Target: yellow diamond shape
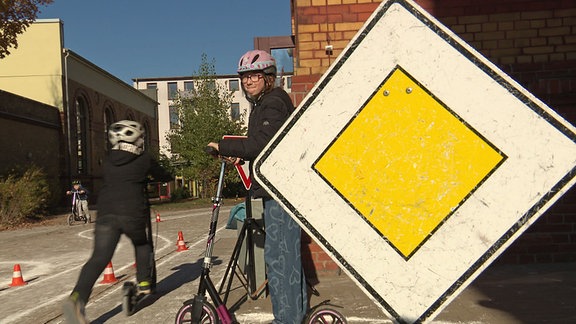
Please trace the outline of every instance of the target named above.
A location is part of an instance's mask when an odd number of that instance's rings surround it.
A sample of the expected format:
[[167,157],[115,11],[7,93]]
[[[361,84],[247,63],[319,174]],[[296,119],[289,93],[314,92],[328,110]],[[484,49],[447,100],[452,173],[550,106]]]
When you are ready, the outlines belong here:
[[446,108],[401,69],[397,67],[378,90],[317,161],[314,166],[318,173],[337,191],[405,258],[409,258],[435,230],[494,169],[504,160],[505,156],[496,150],[453,113]]

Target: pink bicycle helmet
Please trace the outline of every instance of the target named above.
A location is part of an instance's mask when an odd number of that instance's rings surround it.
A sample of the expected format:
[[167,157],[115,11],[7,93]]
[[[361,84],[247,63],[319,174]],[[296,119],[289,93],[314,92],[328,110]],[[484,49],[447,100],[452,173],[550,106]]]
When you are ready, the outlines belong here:
[[276,74],[276,61],[270,54],[265,51],[259,50],[252,50],[244,54],[240,59],[238,64],[238,68],[237,72],[240,74],[247,72],[254,71],[262,71],[266,74]]

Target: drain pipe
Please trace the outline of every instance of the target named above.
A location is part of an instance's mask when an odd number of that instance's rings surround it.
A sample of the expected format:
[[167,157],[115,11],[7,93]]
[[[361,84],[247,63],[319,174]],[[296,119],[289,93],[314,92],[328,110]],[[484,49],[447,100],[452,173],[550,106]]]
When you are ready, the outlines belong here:
[[72,143],[71,134],[70,108],[69,99],[69,95],[68,72],[68,57],[70,54],[69,50],[63,47],[64,59],[64,75],[65,81],[65,99],[66,121],[67,145],[67,157],[66,161],[67,163],[68,179],[68,183],[71,183],[72,177],[71,154],[71,141]]

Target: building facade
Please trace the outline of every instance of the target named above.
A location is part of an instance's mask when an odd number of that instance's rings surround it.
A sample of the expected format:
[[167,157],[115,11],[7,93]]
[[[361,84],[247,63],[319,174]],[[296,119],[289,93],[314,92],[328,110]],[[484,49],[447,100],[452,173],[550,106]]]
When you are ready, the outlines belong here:
[[[158,103],[158,123],[160,152],[169,157],[171,154],[167,136],[172,128],[178,125],[179,121],[178,112],[175,106],[176,100],[179,96],[185,97],[191,94],[199,77],[191,76],[183,77],[171,77],[143,78],[133,79],[133,85],[135,89],[156,91]],[[221,89],[232,94],[232,100],[229,112],[231,120],[241,120],[247,128],[250,104],[247,100],[241,87],[238,75],[214,75],[217,86]],[[278,78],[277,82],[282,85],[287,92],[291,91],[291,73],[286,73]]]
[[[145,93],[137,90],[70,50],[64,47],[63,34],[63,22],[57,19],[42,19],[32,24],[18,39],[19,45],[10,55],[0,61],[0,90],[57,109],[60,119],[60,149],[58,175],[48,175],[59,179],[59,186],[63,192],[69,187],[72,180],[79,179],[92,193],[91,204],[97,202],[97,193],[102,185],[102,160],[108,149],[107,138],[107,127],[115,121],[125,119],[135,120],[143,124],[147,132],[146,145],[151,152],[157,152],[159,147],[157,115],[157,103],[154,92]],[[5,160],[5,164],[14,163]]]
[[[557,0],[544,1],[536,0],[486,0],[482,1],[462,0],[455,1],[443,0],[415,0],[418,4],[513,78],[572,124],[576,123],[576,2]],[[292,20],[292,30],[294,37],[294,72],[291,95],[295,104],[299,104],[380,4],[381,0],[291,0]],[[515,263],[556,262],[575,262],[576,256],[576,189],[572,188],[505,252],[500,257],[496,262]],[[303,251],[308,261],[308,267],[318,271],[339,271],[337,267],[313,241]]]
[[[133,79],[133,85],[135,89],[151,91],[156,93],[158,102],[158,118],[159,140],[160,153],[171,158],[171,150],[169,141],[167,139],[171,129],[178,126],[180,122],[176,103],[178,98],[191,96],[194,90],[195,85],[199,78],[195,76],[186,76],[184,77],[171,77],[143,78]],[[241,87],[238,75],[214,75],[216,85],[221,91],[221,93],[231,93],[231,105],[229,109],[229,115],[232,120],[240,120],[247,128],[250,105]],[[198,197],[200,192],[198,183],[193,179],[186,179],[178,174],[175,178],[174,188],[189,188],[191,197]],[[277,84],[281,86],[288,92],[290,92],[291,84],[291,73],[286,73],[277,77]],[[242,134],[232,134],[235,135],[244,135]]]

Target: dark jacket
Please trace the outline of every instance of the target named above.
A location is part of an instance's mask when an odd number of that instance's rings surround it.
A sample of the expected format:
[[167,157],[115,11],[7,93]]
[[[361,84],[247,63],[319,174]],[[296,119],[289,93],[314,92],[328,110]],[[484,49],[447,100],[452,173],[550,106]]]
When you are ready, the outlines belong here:
[[[252,103],[252,107],[249,118],[247,139],[224,139],[219,142],[219,150],[221,155],[233,157],[239,157],[250,162],[250,170],[252,176],[253,172],[252,162],[259,154],[277,132],[294,110],[294,106],[288,94],[282,88],[274,88],[257,102]],[[253,197],[256,198],[271,196],[251,176]]]
[[89,191],[81,185],[80,185],[78,189],[73,188],[69,191],[72,193],[78,192],[78,199],[81,200],[88,200],[88,197]]
[[126,151],[118,150],[111,150],[109,155],[105,159],[103,168],[104,176],[104,184],[99,194],[98,205],[98,215],[105,215],[110,214],[132,216],[138,217],[149,216],[149,211],[148,198],[146,194],[146,185],[149,181],[148,176],[152,177],[153,181],[166,182],[172,180],[172,176],[153,159],[147,152],[137,155]]

